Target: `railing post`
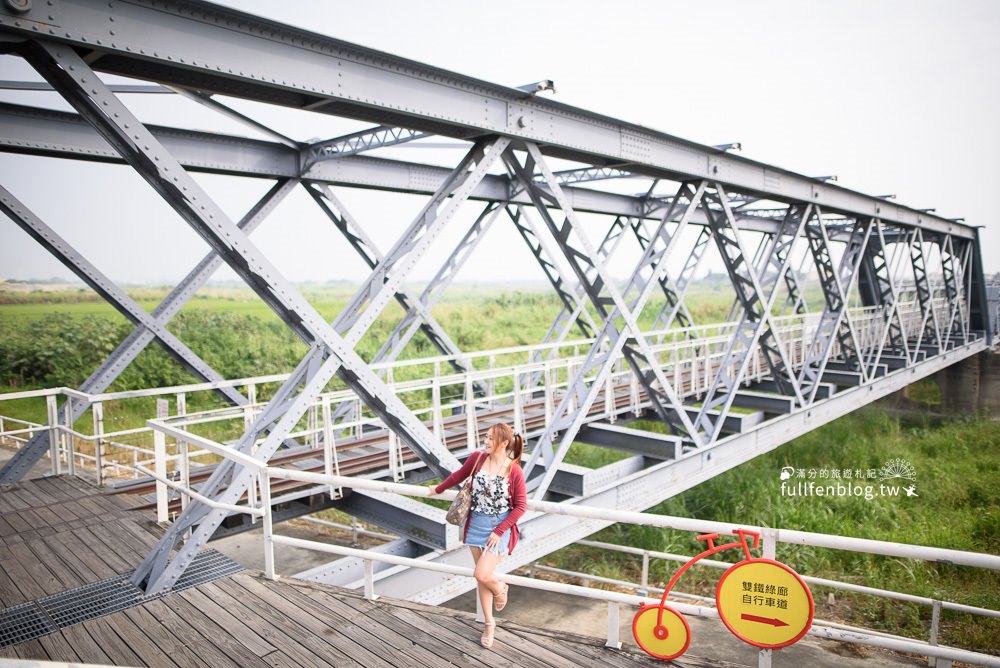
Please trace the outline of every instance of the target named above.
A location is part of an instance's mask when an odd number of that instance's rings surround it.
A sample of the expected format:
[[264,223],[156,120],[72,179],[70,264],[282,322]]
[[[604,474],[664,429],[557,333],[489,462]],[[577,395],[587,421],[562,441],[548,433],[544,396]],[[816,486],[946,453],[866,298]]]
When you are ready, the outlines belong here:
[[[94,402],[91,407],[92,411],[94,443],[95,445],[95,462],[97,482],[98,486],[103,486],[104,482],[103,469],[103,448],[104,440],[102,437],[104,430],[103,402]],[[2,431],[2,426],[0,426],[0,431]]]
[[72,433],[73,423],[71,400],[68,397],[63,406],[63,420],[65,428],[62,432],[63,447],[67,455],[68,465],[68,473],[75,476],[75,438]]
[[547,361],[543,368],[544,390],[544,409],[545,425],[547,429],[552,421],[554,409],[554,390],[551,375],[551,366]]
[[55,395],[46,397],[47,409],[47,415],[49,434],[50,456],[50,471],[52,475],[59,475],[60,471],[58,445],[58,434],[57,430],[58,418],[58,414]]
[[471,373],[466,375],[465,386],[465,405],[466,417],[467,439],[467,451],[471,453],[477,449],[478,443],[478,434],[475,401],[472,378]]
[[[324,474],[329,475],[340,475],[339,462],[337,456],[330,399],[329,395],[323,395],[322,402],[323,437],[324,465]],[[331,500],[339,499],[343,496],[342,488],[330,485],[328,489]]]
[[496,395],[495,385],[496,379],[493,371],[495,370],[496,360],[495,354],[491,353],[488,358],[489,368],[489,378],[486,384],[488,395],[488,407],[493,408],[496,404],[496,400],[495,393]]
[[371,601],[376,601],[379,597],[374,591],[374,575],[373,560],[369,559],[364,559],[364,594],[365,598]]
[[444,444],[443,435],[443,423],[441,393],[441,388],[439,372],[439,367],[435,363],[435,372],[432,381],[432,418],[433,434],[436,442]]
[[[166,455],[166,436],[161,432],[156,429],[153,433],[154,449],[154,470],[159,477],[165,478],[167,474]],[[168,521],[168,489],[167,485],[157,479],[156,487],[157,523],[163,523]]]
[[649,575],[650,555],[648,550],[643,552],[641,580],[641,588],[637,593],[643,596],[648,596],[648,581]]
[[619,635],[619,628],[620,624],[619,617],[619,605],[617,602],[607,601],[608,614],[607,640],[605,646],[614,649],[621,649],[622,645]]
[[[940,619],[942,607],[942,602],[938,600],[934,600],[932,606],[932,618],[929,643],[932,646],[938,646],[938,639]],[[951,668],[952,662],[949,660],[933,657],[928,657],[928,666],[940,668]]]
[[260,489],[260,507],[263,512],[262,522],[263,526],[265,573],[266,577],[272,580],[278,579],[275,570],[274,555],[273,526],[271,510],[271,501],[270,478],[266,468],[261,470],[257,478],[257,482]]
[[617,418],[615,410],[613,374],[609,370],[605,385],[605,414],[610,424],[614,424]]
[[514,429],[523,435],[525,429],[523,410],[523,398],[520,386],[520,372],[519,367],[513,367],[513,396],[514,418]]

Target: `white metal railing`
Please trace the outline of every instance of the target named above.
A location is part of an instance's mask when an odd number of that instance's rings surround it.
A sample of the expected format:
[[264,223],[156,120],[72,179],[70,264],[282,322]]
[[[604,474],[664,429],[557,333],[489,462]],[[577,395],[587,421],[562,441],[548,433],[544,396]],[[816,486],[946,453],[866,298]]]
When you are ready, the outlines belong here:
[[[284,545],[361,559],[364,563],[364,588],[367,598],[376,599],[374,561],[422,569],[471,578],[472,569],[277,535],[273,529],[271,480],[295,480],[331,490],[345,487],[427,498],[427,488],[421,486],[314,473],[268,466],[218,443],[200,438],[199,444],[221,456],[244,464],[256,472],[255,481],[257,492],[247,497],[260,500],[250,505],[225,508],[235,512],[244,512],[261,519],[264,534],[265,574],[275,579],[274,545]],[[934,618],[930,643],[816,619],[807,633],[815,636],[921,654],[934,658],[963,661],[977,665],[1000,667],[1000,658],[957,648],[941,646],[936,643],[938,619],[941,609],[988,616],[1000,616],[1000,612],[824,579],[806,577],[809,582],[868,594],[933,605]],[[938,548],[793,530],[743,526],[742,528],[761,533],[763,554],[772,557],[777,543],[818,547],[1000,570],[1000,556]],[[735,535],[734,524],[551,502],[528,500],[528,511],[697,532]],[[500,574],[502,580],[520,586],[602,600],[608,603],[608,646],[618,647],[618,605],[624,603],[634,606],[651,603],[650,598],[506,574]],[[705,617],[718,617],[717,609],[700,605],[671,602],[672,606],[684,613]],[[160,421],[150,420],[150,427],[166,436],[183,437],[184,433]],[[174,481],[164,480],[164,484],[196,499],[195,494]],[[647,557],[686,559],[682,556],[647,552]],[[761,665],[769,665],[770,654],[761,653]],[[452,490],[437,496],[452,500],[456,492]],[[733,564],[707,562],[709,566],[728,567]],[[624,552],[635,549],[614,546]]]
[[[273,375],[243,379],[90,395],[66,387],[0,395],[0,403],[16,399],[45,398],[48,425],[0,416],[0,442],[19,446],[38,433],[49,433],[49,459],[52,473],[75,472],[78,465],[95,472],[100,485],[106,475],[119,478],[140,476],[139,469],[156,461],[157,442],[148,426],[106,431],[106,406],[121,402],[168,397],[174,398],[173,424],[186,430],[215,429],[230,433],[234,438],[243,433],[265,404],[256,400],[260,386],[284,381],[288,375]],[[582,339],[557,343],[529,345],[466,354],[473,366],[467,373],[443,372],[454,356],[439,356],[371,365],[419,418],[428,422],[436,440],[444,442],[444,415],[465,414],[467,443],[474,447],[478,435],[477,408],[511,407],[515,429],[525,433],[525,412],[532,390],[540,389],[546,427],[593,340]],[[707,393],[728,347],[734,323],[723,323],[646,333],[662,341],[654,346],[658,360],[682,397]],[[348,430],[357,437],[373,429],[385,429],[379,419],[365,410],[353,393],[346,389],[322,393],[307,410],[304,426],[290,435],[313,447],[334,441],[334,436]],[[626,413],[638,414],[647,407],[633,373],[622,360],[609,376],[604,401],[588,419],[613,422]],[[774,319],[792,367],[800,368],[818,324],[818,314],[782,316]],[[853,309],[851,313],[864,355],[879,348],[884,328],[884,316],[878,307]],[[187,412],[188,395],[211,392],[224,387],[243,387],[249,399],[248,405]],[[91,404],[91,427],[89,435],[60,422],[57,400],[60,396]],[[206,451],[189,448],[190,439],[179,441],[174,457],[160,474],[180,472],[214,462]],[[915,301],[899,304],[905,330],[912,333],[922,324],[919,308]],[[390,437],[391,470],[394,478],[399,480],[405,470],[400,443]],[[754,355],[744,381],[748,384],[767,376],[768,370],[761,354]],[[613,388],[630,388],[628,405],[617,405]],[[330,408],[339,405],[352,406],[347,416],[336,419]],[[324,453],[332,473],[337,469],[336,448]],[[476,383],[490,388],[490,394],[479,398],[472,392]],[[526,388],[525,380],[541,374],[541,388]],[[530,362],[538,353],[557,353],[556,358]],[[944,318],[947,305],[939,299],[934,304]],[[163,418],[170,408],[158,407],[159,416]],[[433,375],[420,378],[421,370]],[[408,373],[419,377],[402,379]],[[684,332],[698,335],[689,339]]]

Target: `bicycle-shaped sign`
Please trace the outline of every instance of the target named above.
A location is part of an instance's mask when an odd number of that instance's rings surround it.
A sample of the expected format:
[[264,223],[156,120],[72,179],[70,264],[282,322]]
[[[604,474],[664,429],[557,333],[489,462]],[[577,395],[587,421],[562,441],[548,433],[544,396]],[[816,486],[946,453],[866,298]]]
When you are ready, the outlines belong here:
[[797,642],[811,627],[814,613],[814,605],[811,593],[802,578],[789,567],[772,559],[751,557],[747,536],[752,536],[754,550],[759,546],[760,534],[751,530],[737,529],[732,532],[740,538],[737,542],[715,546],[716,533],[700,535],[696,539],[707,541],[708,549],[688,561],[672,576],[658,605],[644,605],[634,617],[632,627],[635,640],[643,650],[652,656],[668,660],[678,657],[688,649],[691,639],[690,626],[681,613],[666,603],[668,595],[682,574],[699,560],[725,550],[742,547],[745,559],[728,568],[720,579],[716,591],[716,604],[720,617],[729,630],[743,641],[761,648],[778,649]]

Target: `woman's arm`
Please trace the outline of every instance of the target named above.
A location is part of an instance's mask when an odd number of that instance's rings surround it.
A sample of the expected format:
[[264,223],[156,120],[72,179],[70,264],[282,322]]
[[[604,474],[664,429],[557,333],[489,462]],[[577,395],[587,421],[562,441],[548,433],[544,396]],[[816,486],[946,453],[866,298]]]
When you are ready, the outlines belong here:
[[463,464],[461,468],[451,474],[440,484],[434,488],[434,493],[438,494],[462,482],[470,475],[479,459],[480,454],[478,451],[470,455]]
[[493,533],[501,536],[517,522],[526,511],[527,503],[526,486],[524,476],[519,464],[515,463],[511,468],[508,481],[509,485],[511,505],[511,510],[506,519],[494,529]]

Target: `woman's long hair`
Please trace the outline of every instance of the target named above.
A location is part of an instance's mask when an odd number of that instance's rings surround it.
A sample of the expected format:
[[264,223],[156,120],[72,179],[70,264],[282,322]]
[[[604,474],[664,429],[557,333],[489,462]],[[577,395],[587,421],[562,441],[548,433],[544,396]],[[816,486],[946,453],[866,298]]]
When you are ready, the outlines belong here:
[[517,462],[519,462],[523,453],[524,445],[523,437],[519,433],[515,433],[510,426],[504,423],[499,423],[491,426],[488,432],[493,439],[500,442],[507,442],[506,450],[509,458]]

